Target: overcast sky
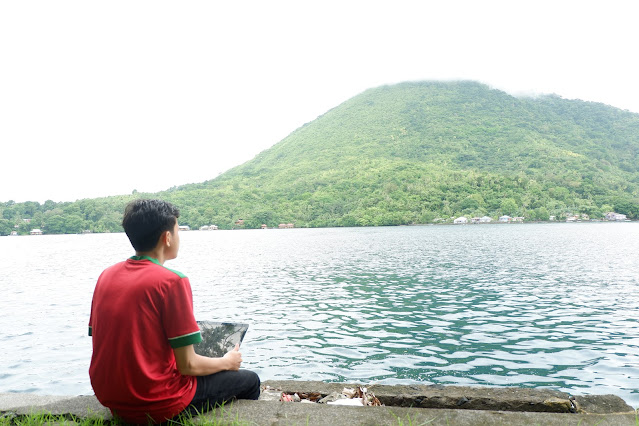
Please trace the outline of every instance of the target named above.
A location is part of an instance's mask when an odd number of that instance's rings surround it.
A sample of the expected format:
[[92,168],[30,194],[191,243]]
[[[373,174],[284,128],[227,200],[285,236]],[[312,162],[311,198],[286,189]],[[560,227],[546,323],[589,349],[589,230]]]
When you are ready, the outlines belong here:
[[64,201],[130,193],[134,190],[156,192],[177,185],[206,181],[271,147],[300,126],[368,88],[405,81],[466,79],[479,81],[513,94],[555,93],[565,98],[600,102],[639,113],[639,68],[637,56],[639,1],[527,1],[299,1],[248,1],[234,2],[200,1],[46,1],[3,1],[0,5],[0,201]]

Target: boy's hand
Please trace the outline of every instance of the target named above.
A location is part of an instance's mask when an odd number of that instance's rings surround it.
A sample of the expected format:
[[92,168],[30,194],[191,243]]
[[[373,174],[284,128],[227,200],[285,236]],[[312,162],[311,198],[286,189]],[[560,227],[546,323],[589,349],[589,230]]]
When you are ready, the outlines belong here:
[[236,344],[235,348],[224,355],[223,359],[226,359],[228,366],[227,370],[231,370],[238,371],[242,362],[242,357],[239,351],[239,344]]

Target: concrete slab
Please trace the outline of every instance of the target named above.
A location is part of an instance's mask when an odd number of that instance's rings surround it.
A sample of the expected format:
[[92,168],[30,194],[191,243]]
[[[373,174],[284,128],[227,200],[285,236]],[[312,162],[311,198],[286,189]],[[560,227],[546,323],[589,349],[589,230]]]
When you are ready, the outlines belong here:
[[[495,425],[524,425],[639,426],[639,418],[635,412],[615,413],[609,411],[620,408],[626,410],[627,404],[615,405],[618,401],[611,405],[610,400],[589,397],[584,400],[584,404],[591,404],[588,412],[575,413],[487,410],[451,408],[428,408],[391,406],[371,407],[338,406],[314,403],[267,401],[236,401],[212,412],[201,415],[206,419],[214,419],[243,424],[283,426],[305,425],[316,426],[347,425],[351,426],[366,425],[467,425],[472,426]],[[0,412],[10,412],[18,415],[45,412],[57,415],[70,414],[80,417],[101,416],[106,419],[112,419],[109,411],[99,403],[94,396],[48,396],[14,393],[0,394]],[[424,389],[418,387],[387,386],[374,388],[383,397],[397,397],[402,394],[405,402],[407,395],[423,395],[425,391],[435,391],[440,395],[448,393],[450,401],[455,401],[459,393],[476,399],[473,392],[479,388],[447,387]],[[349,384],[335,383],[290,381],[282,382],[270,382],[265,383],[272,387],[280,385],[284,391],[330,393],[336,390],[340,391]],[[540,393],[533,389],[528,396],[520,389],[512,392],[508,398],[518,394],[520,398],[544,398],[550,394]],[[609,410],[604,414],[593,412]],[[514,406],[526,406],[525,402]]]
[[251,401],[237,401],[222,409],[202,416],[205,418],[244,422],[254,425],[289,426],[301,425],[317,426],[412,425],[450,426],[527,425],[636,426],[635,414],[610,414],[606,415],[541,413],[531,412],[513,412],[478,410],[433,409],[398,407],[358,407],[286,402]]
[[[572,413],[578,412],[595,414],[634,413],[634,409],[622,399],[614,395],[573,396],[566,393],[548,389],[505,387],[474,387],[431,385],[372,385],[367,387],[378,398],[381,403],[387,406],[425,408],[537,412]],[[265,381],[264,385],[290,394],[319,392],[323,396],[342,391],[345,387],[354,388],[361,385],[350,383],[329,383],[313,381]]]
[[56,415],[64,415],[69,414],[80,417],[89,417],[100,416],[110,420],[112,417],[109,410],[98,402],[95,396],[46,396],[21,393],[0,393],[0,412],[10,412],[20,415],[27,415],[37,413],[50,413]]
[[20,393],[0,393],[0,411],[12,411],[22,407],[37,406],[46,405],[74,397],[72,396],[51,396]]

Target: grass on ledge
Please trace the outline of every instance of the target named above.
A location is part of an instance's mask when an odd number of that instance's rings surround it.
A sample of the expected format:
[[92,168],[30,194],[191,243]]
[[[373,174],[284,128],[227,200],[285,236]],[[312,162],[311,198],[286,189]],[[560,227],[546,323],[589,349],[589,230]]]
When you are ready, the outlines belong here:
[[[54,425],[102,426],[121,425],[121,423],[114,419],[106,419],[98,417],[88,418],[65,415],[40,414],[26,415],[7,415],[5,414],[0,417],[0,426],[29,426]],[[176,422],[171,422],[170,424],[190,426],[217,426],[219,425],[244,426],[249,424],[238,420],[218,419],[214,419],[202,417],[195,417],[193,418],[182,418]]]
[[[81,417],[69,414],[65,415],[56,415],[49,413],[39,413],[24,415],[20,415],[10,412],[0,413],[0,426],[30,426],[51,425],[104,426],[113,426],[122,424],[118,419],[110,418],[106,419],[100,415],[92,415],[85,417]],[[249,422],[243,422],[239,420],[239,413],[232,414],[229,410],[232,406],[232,404],[227,407],[222,406],[208,412],[200,416],[194,416],[188,413],[180,415],[177,421],[170,421],[168,425],[203,426],[219,426],[223,425],[238,426],[247,426]]]

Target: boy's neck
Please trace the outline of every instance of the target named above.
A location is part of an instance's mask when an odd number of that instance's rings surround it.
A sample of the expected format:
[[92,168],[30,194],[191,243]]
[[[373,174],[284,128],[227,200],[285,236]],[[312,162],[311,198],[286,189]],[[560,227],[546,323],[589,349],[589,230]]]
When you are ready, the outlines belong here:
[[[178,245],[175,247],[179,247],[179,239],[172,241],[172,234],[169,230],[165,232],[163,232],[157,242],[155,247],[148,251],[136,251],[136,256],[147,256],[153,258],[157,260],[159,264],[163,265],[165,261],[175,258],[176,254],[173,253],[171,249],[171,244],[173,243]],[[175,232],[177,232],[177,221],[175,227]]]

